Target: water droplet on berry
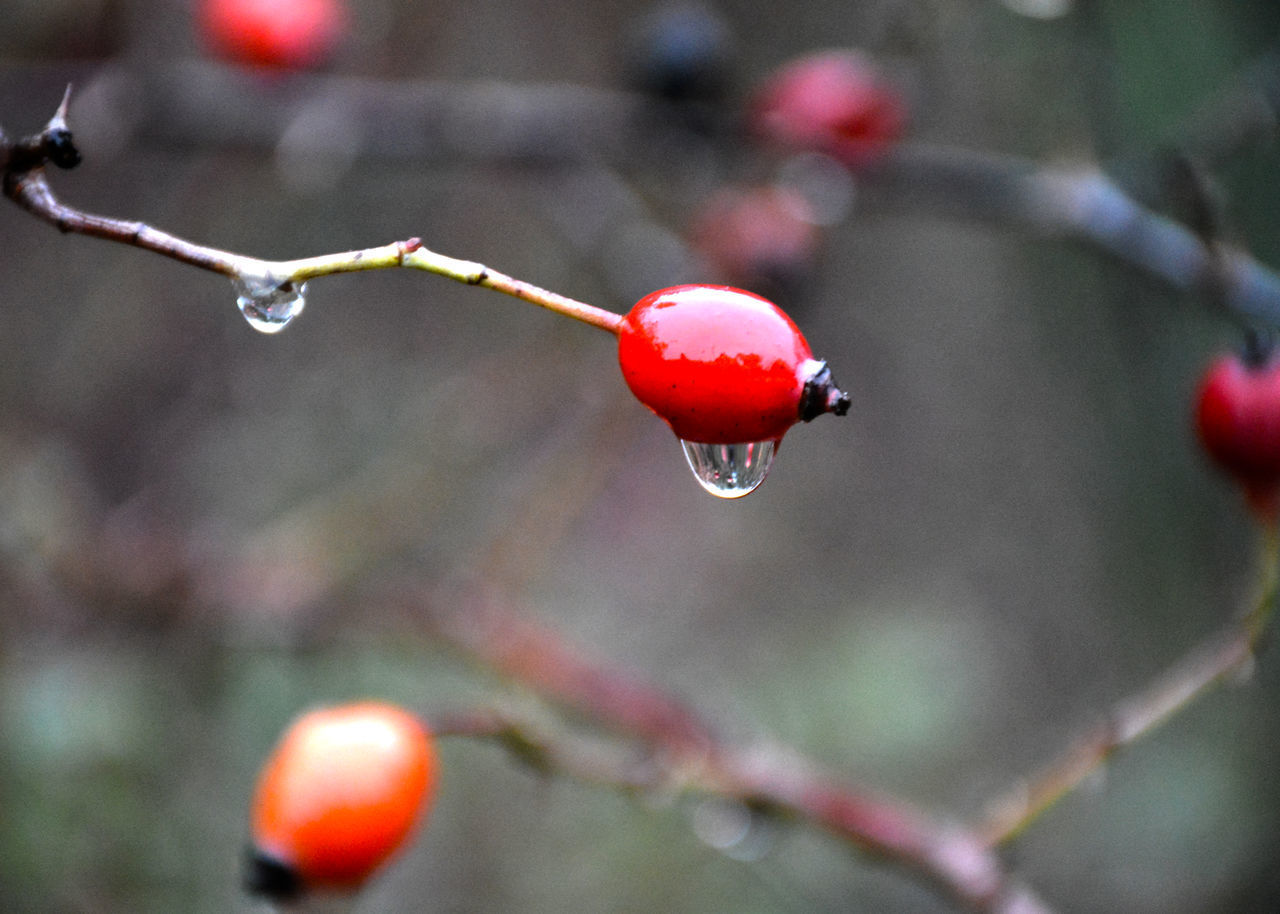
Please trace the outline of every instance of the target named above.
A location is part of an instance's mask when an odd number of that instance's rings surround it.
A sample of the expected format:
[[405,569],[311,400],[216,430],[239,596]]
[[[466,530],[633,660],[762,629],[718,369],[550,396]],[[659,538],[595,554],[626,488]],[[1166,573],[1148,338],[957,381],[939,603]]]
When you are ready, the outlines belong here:
[[268,274],[258,276],[241,274],[231,280],[237,295],[237,305],[247,321],[255,329],[264,333],[273,334],[280,331],[302,312],[305,306],[306,283],[281,282]]
[[763,482],[772,464],[777,442],[773,440],[726,444],[695,442],[681,439],[681,443],[688,463],[699,483],[710,493],[720,498],[737,498],[747,495]]

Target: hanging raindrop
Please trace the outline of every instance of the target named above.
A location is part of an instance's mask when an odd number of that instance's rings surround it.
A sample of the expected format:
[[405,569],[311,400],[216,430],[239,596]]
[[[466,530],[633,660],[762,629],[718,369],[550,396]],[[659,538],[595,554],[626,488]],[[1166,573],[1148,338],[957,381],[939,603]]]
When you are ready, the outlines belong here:
[[263,333],[274,334],[285,328],[305,307],[306,283],[280,282],[268,274],[257,276],[243,274],[232,279],[232,283],[237,295],[237,304],[244,317],[253,328]]
[[772,848],[776,834],[771,822],[761,811],[741,802],[720,798],[710,798],[693,807],[691,818],[694,833],[705,843],[735,860],[753,862],[762,859]]
[[772,464],[777,442],[773,440],[727,444],[694,442],[682,439],[681,443],[687,460],[696,478],[706,491],[720,498],[737,498],[747,495],[763,482]]

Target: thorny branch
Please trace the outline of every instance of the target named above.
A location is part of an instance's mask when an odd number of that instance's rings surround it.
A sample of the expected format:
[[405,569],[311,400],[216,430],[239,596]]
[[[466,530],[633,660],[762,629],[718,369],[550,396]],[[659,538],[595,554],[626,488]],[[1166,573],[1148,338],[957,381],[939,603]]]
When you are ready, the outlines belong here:
[[903,801],[879,796],[840,781],[784,747],[768,745],[739,748],[722,741],[712,727],[660,689],[589,661],[554,634],[509,608],[493,593],[441,597],[410,583],[380,597],[399,612],[426,619],[434,635],[456,646],[486,667],[578,714],[595,727],[610,730],[636,744],[641,753],[603,753],[598,742],[574,737],[563,731],[549,732],[498,711],[471,712],[432,719],[437,734],[491,738],[536,770],[630,791],[709,796],[735,801],[759,814],[813,824],[866,854],[915,873],[967,910],[992,914],[1049,914],[1050,909],[1008,872],[996,853],[984,846],[978,834],[947,822],[935,821]]
[[402,267],[427,271],[466,284],[495,290],[615,334],[620,330],[621,315],[547,290],[475,262],[448,257],[424,247],[418,238],[363,250],[336,253],[288,261],[268,261],[216,249],[183,239],[141,223],[83,212],[58,200],[49,184],[45,172],[46,163],[69,169],[80,161],[64,120],[70,89],[58,111],[41,133],[10,143],[0,132],[0,161],[3,165],[3,193],[29,212],[66,233],[76,233],[146,249],[171,259],[233,278],[272,283],[278,287],[298,285],[310,279],[335,274]]
[[1003,797],[990,804],[990,816],[977,828],[987,846],[999,846],[1012,840],[1063,797],[1076,788],[1114,754],[1138,741],[1215,685],[1236,675],[1249,672],[1275,609],[1280,581],[1280,537],[1274,527],[1267,527],[1262,552],[1262,590],[1251,610],[1234,625],[1196,645],[1185,657],[1143,689],[1115,705],[1105,720],[1067,749],[1057,761],[1038,774],[1017,785]]
[[1082,783],[1115,753],[1139,741],[1215,685],[1250,667],[1275,608],[1280,586],[1280,534],[1268,528],[1262,555],[1263,588],[1251,611],[1224,632],[1205,639],[1149,685],[1116,704],[1103,724],[1086,734],[1042,773],[1019,783],[991,805],[988,819],[969,828],[931,819],[900,800],[873,795],[852,784],[843,784],[783,747],[734,748],[721,741],[712,728],[665,692],[589,662],[555,635],[506,607],[493,593],[441,599],[410,585],[386,597],[417,617],[425,616],[435,636],[460,648],[481,663],[600,726],[640,743],[647,755],[602,757],[597,744],[580,743],[566,733],[549,734],[516,718],[490,711],[442,719],[437,725],[445,734],[491,737],[538,770],[630,791],[675,791],[733,799],[758,813],[811,823],[861,851],[918,874],[968,910],[1005,914],[1047,912],[1049,908],[1009,874],[996,852]]
[[[1046,168],[1028,160],[954,148],[904,144],[860,176],[869,195],[892,200],[895,206],[929,206],[1026,228],[1045,236],[1063,236],[1081,240],[1184,292],[1211,292],[1238,318],[1280,325],[1280,276],[1244,252],[1230,248],[1140,204],[1096,167]],[[423,246],[418,238],[360,251],[341,252],[288,261],[267,261],[207,247],[139,223],[86,213],[57,199],[45,175],[44,164],[71,167],[80,160],[65,121],[67,101],[65,97],[58,113],[40,134],[10,142],[0,132],[0,162],[4,175],[4,193],[25,209],[64,232],[79,233],[146,249],[181,262],[228,276],[268,277],[283,284],[341,273],[400,267],[418,269],[505,293],[616,334],[620,318],[612,312],[546,290],[474,262],[447,257]]]

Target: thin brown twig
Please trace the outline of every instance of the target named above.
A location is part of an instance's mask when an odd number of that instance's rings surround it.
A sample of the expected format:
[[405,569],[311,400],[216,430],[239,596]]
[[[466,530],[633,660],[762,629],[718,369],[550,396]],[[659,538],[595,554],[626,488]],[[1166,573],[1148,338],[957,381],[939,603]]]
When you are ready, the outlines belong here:
[[816,826],[867,855],[916,874],[965,909],[986,914],[1048,914],[1049,908],[1010,874],[996,854],[971,831],[933,819],[904,801],[884,797],[834,778],[788,749],[765,744],[741,749],[725,742],[698,715],[661,689],[584,658],[557,635],[506,606],[495,592],[439,595],[407,581],[381,596],[429,623],[434,635],[454,644],[487,669],[493,670],[643,749],[643,760],[603,756],[565,734],[542,732],[506,715],[488,711],[431,721],[437,732],[493,738],[537,770],[628,790],[649,790],[711,796],[737,801],[759,812]]
[[75,233],[121,243],[151,251],[183,263],[231,277],[242,274],[248,259],[228,252],[190,242],[137,221],[128,221],[84,212],[61,203],[54,195],[44,171],[40,169],[5,177],[4,191],[6,195],[24,209],[54,226],[63,233]]
[[[894,205],[937,206],[1042,232],[1078,238],[1184,292],[1212,291],[1235,314],[1280,326],[1280,277],[1244,252],[1221,244],[1207,245],[1196,232],[1140,204],[1095,166],[1047,168],[1028,160],[955,148],[903,143],[860,177],[869,197]],[[180,261],[227,275],[294,283],[336,273],[399,267],[420,269],[510,295],[617,334],[621,316],[516,279],[475,262],[447,257],[423,247],[418,239],[366,250],[323,255],[292,261],[265,261],[198,245],[146,225],[86,213],[58,201],[38,164],[25,157],[15,164],[11,151],[25,147],[23,141],[7,141],[0,133],[0,163],[4,163],[4,192],[27,210],[65,232],[75,232],[145,248]],[[63,116],[61,136],[70,141]],[[53,121],[39,137],[49,139]]]
[[56,115],[41,133],[11,142],[0,132],[0,161],[3,165],[3,193],[17,204],[65,233],[75,233],[145,249],[177,261],[232,278],[278,288],[296,286],[322,276],[379,269],[408,268],[434,273],[461,283],[497,291],[617,335],[623,322],[621,315],[523,281],[477,262],[449,257],[427,248],[418,237],[368,249],[327,254],[293,260],[273,261],[249,257],[192,242],[137,221],[130,221],[89,213],[61,202],[55,195],[45,173],[46,162],[71,167],[80,160],[65,124],[66,96]]
[[1037,774],[1020,783],[989,805],[990,814],[976,829],[986,847],[995,847],[1009,842],[1097,771],[1112,755],[1143,738],[1217,684],[1250,667],[1277,601],[1277,560],[1280,555],[1280,540],[1273,525],[1266,528],[1261,560],[1262,590],[1251,611],[1235,624],[1200,643],[1183,658],[1144,689],[1116,704],[1105,721],[1075,741],[1059,758]]
[[623,320],[618,314],[542,288],[475,262],[455,259],[425,248],[417,238],[378,247],[287,261],[269,261],[243,256],[192,242],[143,224],[87,213],[57,200],[42,169],[6,177],[4,193],[25,209],[66,233],[76,233],[142,248],[183,263],[230,277],[269,277],[276,285],[298,284],[321,276],[399,267],[424,270],[465,284],[488,288],[616,334]]
[[564,732],[550,733],[527,720],[493,708],[482,708],[431,714],[427,720],[430,731],[438,738],[486,739],[497,743],[517,761],[540,775],[566,777],[580,782],[599,785],[634,793],[659,791],[663,786],[661,770],[649,760],[637,756],[634,752],[620,751],[597,740],[590,741]]
[[934,208],[953,215],[988,220],[1001,226],[1022,228],[1042,236],[1078,240],[1180,291],[1193,294],[1210,292],[1235,315],[1280,326],[1280,276],[1244,251],[1220,242],[1208,246],[1196,231],[1139,203],[1096,165],[1088,162],[1076,167],[1048,167],[1019,157],[948,147],[905,143],[864,176],[863,189],[882,205],[898,209]]

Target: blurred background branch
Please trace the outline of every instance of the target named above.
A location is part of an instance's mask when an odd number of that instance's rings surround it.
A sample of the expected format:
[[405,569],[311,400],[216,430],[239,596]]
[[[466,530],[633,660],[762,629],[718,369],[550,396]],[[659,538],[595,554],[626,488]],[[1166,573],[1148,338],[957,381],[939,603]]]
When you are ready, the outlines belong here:
[[[1095,167],[1041,168],[1031,161],[959,149],[901,145],[860,176],[868,191],[901,210],[924,207],[961,216],[989,219],[1006,227],[1080,239],[1186,293],[1218,292],[1223,306],[1239,318],[1280,325],[1280,276],[1247,255],[1144,207]],[[263,86],[239,71],[207,65],[221,80],[193,74],[161,81],[164,86],[200,86],[199,100],[224,99],[221,106],[263,117],[263,111],[299,105],[295,93],[324,97],[345,117],[357,115],[373,124],[396,121],[396,109],[382,110],[405,90],[400,116],[411,118],[410,136],[436,136],[449,129],[479,146],[449,152],[464,161],[546,158],[561,165],[606,152],[596,148],[601,136],[635,149],[660,115],[644,97],[604,93],[596,106],[579,107],[587,91],[565,86],[404,87],[396,84],[332,82],[290,87],[283,102],[271,104],[278,87],[267,86],[266,105],[242,105],[245,94],[261,97]],[[27,175],[30,165],[20,159],[6,169],[6,191],[16,202],[60,228],[147,248],[198,266],[228,273],[230,260],[250,261],[251,255],[229,255],[177,239],[142,224],[87,215],[56,201],[42,174]],[[194,116],[196,123],[224,125],[228,120],[213,109]],[[556,138],[523,128],[518,118],[530,118]],[[308,259],[345,262],[350,256],[325,253]],[[235,142],[235,133],[205,140],[206,145]],[[485,131],[500,130],[507,141],[491,142]],[[325,273],[357,268],[339,263]],[[435,270],[470,282],[456,271]],[[454,106],[442,111],[439,103],[446,98]],[[666,122],[681,109],[666,110]],[[412,156],[412,143],[400,151]]]
[[[225,250],[283,259],[417,235],[586,300],[623,308],[650,289],[717,271],[689,227],[725,185],[798,190],[808,206],[799,277],[777,296],[857,396],[848,428],[812,428],[791,441],[765,489],[733,509],[696,499],[671,435],[625,395],[610,346],[535,312],[393,271],[316,283],[313,315],[265,341],[228,316],[228,289],[126,248],[57,240],[14,211],[0,221],[0,299],[10,305],[0,356],[0,787],[5,802],[0,907],[108,911],[245,909],[237,878],[251,776],[283,722],[311,703],[372,694],[420,707],[498,707],[449,727],[489,732],[509,753],[448,742],[441,806],[419,846],[356,902],[361,910],[394,910],[427,897],[442,908],[535,911],[582,909],[937,912],[1018,902],[1084,912],[1274,911],[1276,671],[1263,661],[1245,688],[1209,693],[1253,646],[1239,628],[1179,663],[1247,589],[1252,531],[1232,490],[1204,467],[1186,429],[1188,387],[1208,352],[1238,339],[1238,321],[1274,323],[1276,235],[1274,3],[809,2],[791,8],[787,29],[764,28],[777,9],[747,0],[722,4],[734,69],[719,98],[679,104],[628,82],[620,49],[649,4],[553,4],[535,15],[517,4],[366,3],[346,53],[325,73],[267,74],[214,61],[192,36],[188,5],[65,0],[14,4],[0,46],[0,121],[11,132],[41,122],[71,81],[69,120],[88,161],[56,186],[78,208],[136,218]],[[853,176],[811,158],[749,147],[742,126],[743,92],[783,60],[828,45],[856,45],[904,88],[912,113],[907,143]],[[790,819],[812,821],[925,877],[858,864]],[[710,795],[670,798],[650,786],[681,775],[696,759]],[[596,782],[565,790],[507,753]],[[1121,725],[1071,738],[1101,708],[1114,708]],[[398,599],[377,583],[419,581]],[[1056,744],[1068,752],[1027,782]],[[569,710],[549,717],[529,691]],[[988,817],[989,796],[1017,799]]]

